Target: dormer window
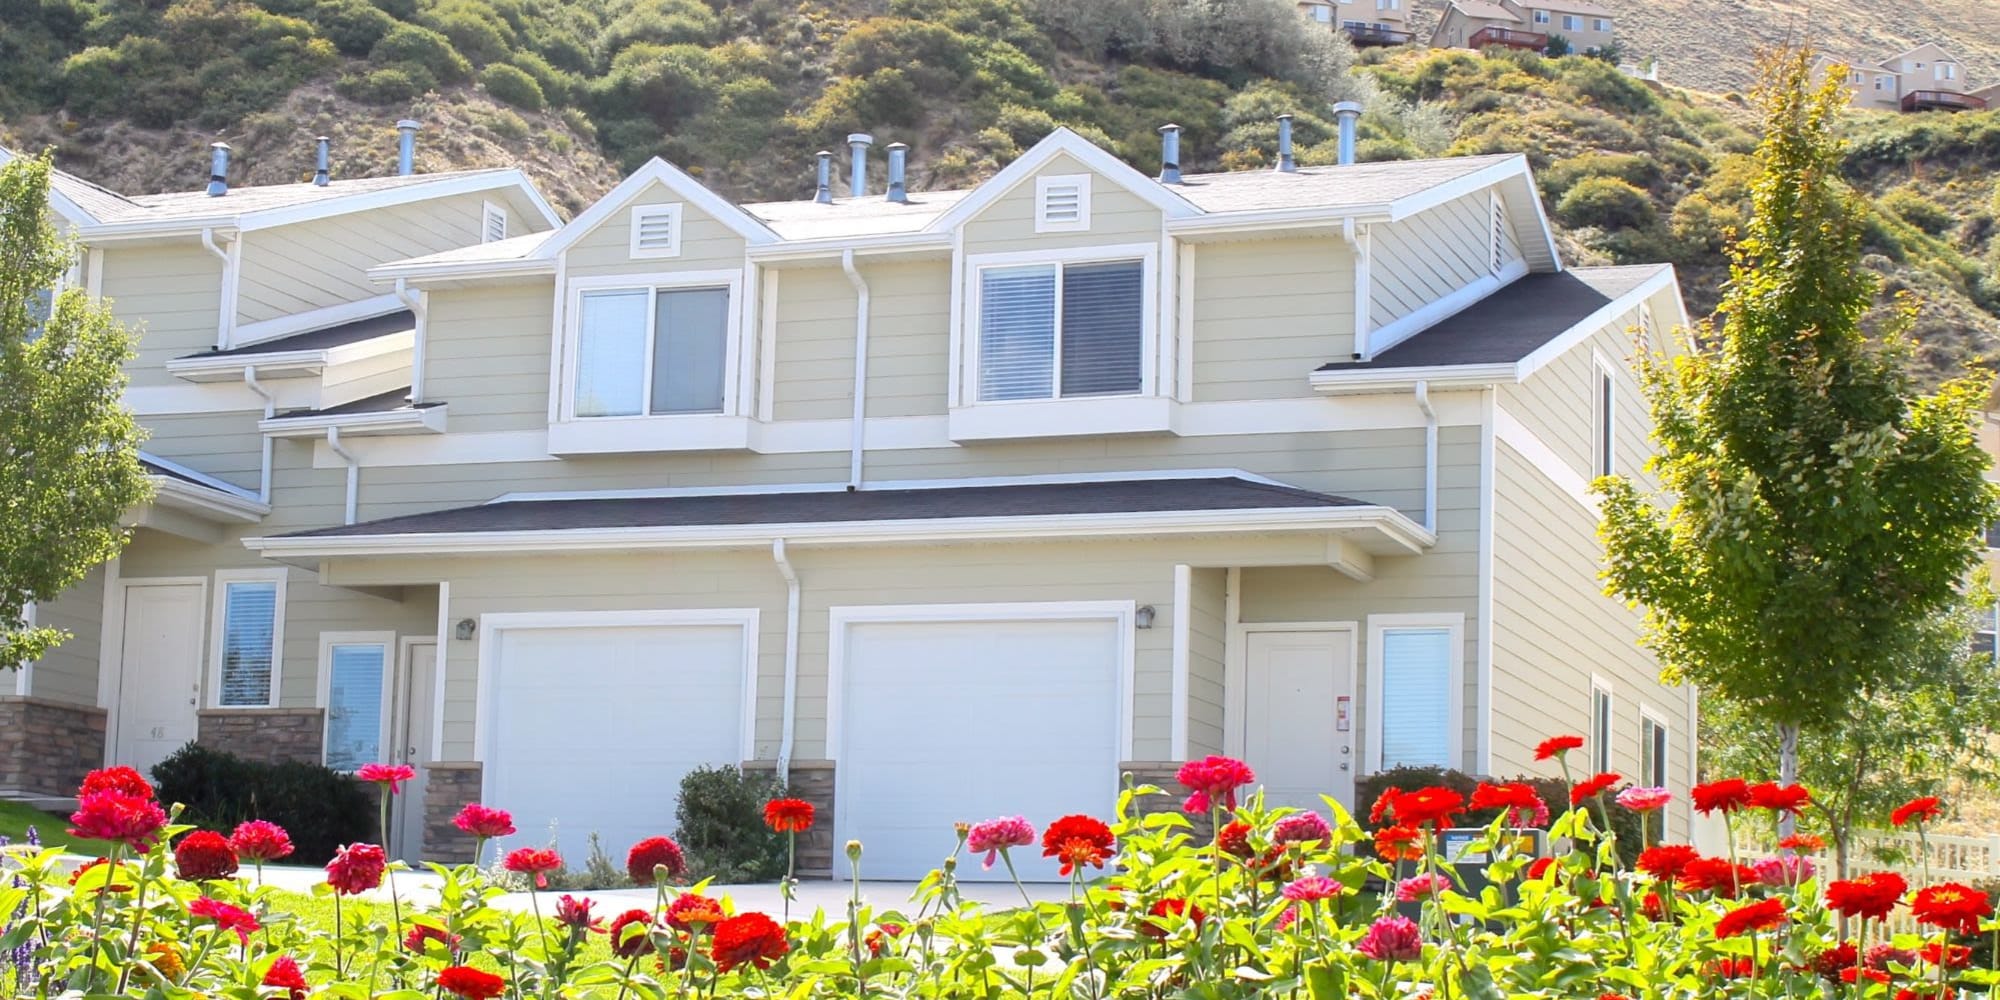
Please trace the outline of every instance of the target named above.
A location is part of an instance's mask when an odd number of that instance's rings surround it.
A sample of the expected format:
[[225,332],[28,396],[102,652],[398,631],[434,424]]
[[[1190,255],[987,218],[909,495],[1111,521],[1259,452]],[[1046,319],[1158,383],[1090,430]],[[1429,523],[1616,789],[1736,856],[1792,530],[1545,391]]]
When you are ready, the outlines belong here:
[[1091,178],[1089,174],[1073,175],[1043,176],[1036,179],[1036,228],[1037,233],[1087,231],[1090,226],[1090,210]]
[[485,243],[497,242],[508,237],[508,215],[505,207],[489,201],[483,203],[481,230],[481,241]]
[[680,255],[682,208],[680,204],[638,206],[631,210],[629,255],[635,259],[676,257]]
[[978,351],[978,397],[980,401],[1039,399],[1138,394],[1141,390],[1146,306],[1144,265],[1141,260],[1109,260],[985,268],[980,271]]

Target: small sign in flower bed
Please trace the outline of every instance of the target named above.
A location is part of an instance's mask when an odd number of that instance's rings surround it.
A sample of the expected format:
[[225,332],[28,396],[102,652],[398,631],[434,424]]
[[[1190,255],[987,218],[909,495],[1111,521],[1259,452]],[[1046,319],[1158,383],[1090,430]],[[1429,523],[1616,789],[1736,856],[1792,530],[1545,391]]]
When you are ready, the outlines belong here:
[[[875,910],[856,893],[840,915],[790,913],[790,877],[780,913],[740,912],[699,885],[681,887],[682,852],[665,836],[631,845],[628,873],[653,896],[621,912],[599,912],[588,899],[532,897],[531,914],[495,905],[501,892],[476,866],[430,866],[443,880],[436,904],[401,901],[384,875],[399,869],[376,844],[347,844],[331,862],[313,903],[331,902],[333,919],[307,914],[299,899],[240,878],[243,867],[285,856],[285,831],[253,821],[228,834],[179,827],[138,774],[122,767],[93,773],[81,788],[72,834],[113,842],[111,854],[72,873],[56,852],[10,847],[0,893],[0,984],[17,997],[145,997],[172,1000],[655,998],[1214,998],[1493,1000],[1504,997],[1656,1000],[1735,997],[1943,1000],[1993,992],[2000,975],[1971,963],[1969,943],[2000,932],[1985,894],[1950,882],[1912,888],[1892,873],[1831,880],[1808,860],[1815,838],[1793,834],[1773,857],[1707,857],[1686,844],[1647,843],[1627,868],[1603,819],[1613,801],[1650,813],[1670,804],[1667,791],[1631,788],[1615,773],[1570,777],[1565,764],[1578,739],[1558,736],[1537,753],[1563,770],[1568,801],[1546,804],[1528,784],[1386,791],[1371,807],[1372,836],[1334,802],[1324,812],[1264,808],[1252,771],[1240,761],[1212,757],[1183,767],[1177,794],[1146,786],[1126,789],[1113,816],[983,819],[939,834],[948,858],[899,910]],[[1695,787],[1691,804],[1749,833],[1814,809],[1807,789],[1728,780]],[[1056,859],[1070,886],[1067,900],[991,909],[962,898],[958,879],[972,867],[1011,876],[1021,851]],[[1488,858],[1475,891],[1439,853],[1447,831],[1470,812],[1500,811],[1465,851]],[[482,841],[516,833],[503,808],[473,805],[460,815],[460,827]],[[782,798],[765,810],[771,828],[794,839],[816,822],[809,803]],[[1515,827],[1552,806],[1555,856],[1536,856]],[[519,848],[502,865],[531,880],[562,864],[551,850]],[[1898,811],[1895,822],[1923,831],[1939,808],[1927,798]],[[386,766],[369,772],[385,805],[409,774]],[[1141,810],[1141,797],[1183,794],[1182,812]],[[1922,934],[1890,934],[1890,915],[1910,916]],[[845,853],[865,873],[866,845],[849,841]],[[1197,836],[1187,814],[1199,814],[1215,836]]]

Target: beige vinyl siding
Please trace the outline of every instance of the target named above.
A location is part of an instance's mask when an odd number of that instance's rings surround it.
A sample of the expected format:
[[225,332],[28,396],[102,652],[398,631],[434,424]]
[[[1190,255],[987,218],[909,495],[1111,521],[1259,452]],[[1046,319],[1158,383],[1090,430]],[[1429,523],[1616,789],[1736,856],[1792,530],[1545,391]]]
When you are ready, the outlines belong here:
[[1191,758],[1224,752],[1224,702],[1225,650],[1227,640],[1226,607],[1227,570],[1222,568],[1197,568],[1192,570],[1189,607],[1189,703],[1188,754]]
[[425,336],[425,400],[449,403],[449,429],[456,433],[535,430],[547,428],[554,292],[553,279],[528,279],[504,284],[433,290],[428,295],[428,315]]
[[1354,350],[1353,256],[1339,238],[1276,239],[1199,245],[1190,249],[1194,278],[1194,401],[1294,398],[1312,396],[1307,374],[1327,362],[1347,360]]
[[[984,208],[963,227],[963,244],[966,255],[1022,251],[1048,250],[1116,244],[1157,243],[1162,239],[1162,219],[1160,211],[1119,183],[1094,172],[1067,155],[1059,155]],[[1085,232],[1035,233],[1035,177],[1075,174],[1092,174],[1090,226]]]
[[860,268],[871,290],[867,414],[871,417],[903,417],[945,414],[949,373],[950,301],[950,263],[939,261],[865,265]]
[[215,348],[220,304],[221,261],[193,241],[109,247],[103,251],[101,292],[109,301],[114,319],[138,333],[136,357],[126,365],[134,386],[186,385],[163,369],[167,360]]
[[855,336],[856,292],[839,266],[787,269],[779,279],[773,418],[779,420],[851,419]]
[[[33,620],[38,626],[62,629],[71,635],[32,666],[30,696],[75,704],[96,705],[98,698],[99,657],[101,647],[103,602],[107,569],[101,564],[91,569],[80,582],[52,601],[37,603]],[[0,681],[11,685],[15,679],[9,672]]]
[[[646,187],[573,244],[564,253],[566,273],[571,278],[718,269],[742,269],[744,261],[745,242],[741,236],[657,182]],[[682,204],[680,253],[678,257],[633,259],[630,254],[631,209],[638,206],[673,204]]]
[[1482,190],[1395,223],[1379,224],[1371,228],[1370,295],[1371,322],[1376,328],[1408,315],[1491,273],[1491,227],[1489,193]]
[[262,415],[261,411],[225,412],[188,414],[153,414],[144,416],[141,421],[151,436],[142,446],[147,452],[252,491],[260,487],[263,437],[256,426]]
[[[1634,310],[1615,318],[1608,326],[1552,360],[1521,383],[1500,387],[1499,405],[1528,428],[1544,444],[1554,451],[1575,474],[1587,480],[1595,477],[1597,371],[1600,359],[1613,372],[1617,407],[1614,441],[1615,471],[1625,475],[1642,475],[1644,458],[1651,451],[1649,417],[1634,366],[1640,311]],[[1655,336],[1651,348],[1658,349],[1663,343],[1661,325],[1679,316],[1654,302]]]
[[245,233],[239,287],[238,322],[248,324],[381,296],[390,289],[367,278],[366,269],[382,263],[479,243],[483,203],[492,197],[475,193],[338,216]]

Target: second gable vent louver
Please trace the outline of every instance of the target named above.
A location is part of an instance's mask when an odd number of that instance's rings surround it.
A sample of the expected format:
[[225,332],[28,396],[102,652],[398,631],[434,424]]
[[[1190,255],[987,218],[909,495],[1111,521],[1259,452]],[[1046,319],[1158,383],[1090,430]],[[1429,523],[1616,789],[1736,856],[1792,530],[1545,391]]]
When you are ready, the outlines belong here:
[[1037,186],[1036,227],[1038,232],[1084,231],[1089,227],[1089,193],[1087,176],[1041,177]]
[[630,254],[635,257],[655,257],[678,256],[681,214],[678,205],[643,206],[633,210]]
[[1493,196],[1491,204],[1492,227],[1490,253],[1490,272],[1497,274],[1509,261],[1507,230],[1508,222],[1505,204],[1499,197]]

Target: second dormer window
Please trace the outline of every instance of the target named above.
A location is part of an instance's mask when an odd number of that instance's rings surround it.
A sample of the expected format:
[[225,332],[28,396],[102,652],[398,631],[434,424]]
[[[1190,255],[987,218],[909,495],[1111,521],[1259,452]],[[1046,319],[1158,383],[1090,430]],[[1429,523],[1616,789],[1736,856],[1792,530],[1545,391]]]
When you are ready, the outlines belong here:
[[576,417],[595,417],[719,413],[723,410],[732,293],[729,286],[601,289],[582,292],[577,299],[575,380],[573,386],[573,412]]
[[1134,259],[984,267],[978,274],[978,399],[988,402],[1139,394],[1143,387],[1146,281],[1143,261]]

